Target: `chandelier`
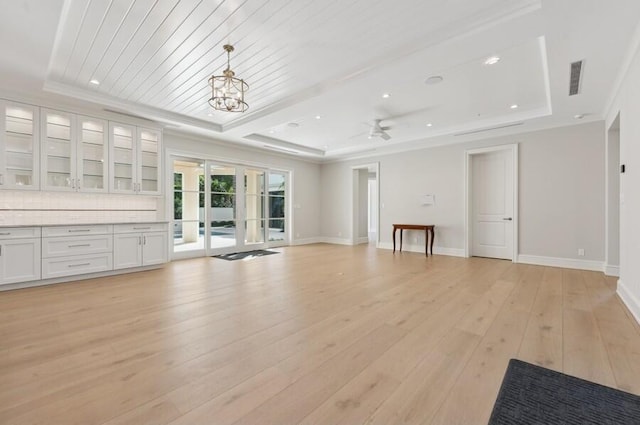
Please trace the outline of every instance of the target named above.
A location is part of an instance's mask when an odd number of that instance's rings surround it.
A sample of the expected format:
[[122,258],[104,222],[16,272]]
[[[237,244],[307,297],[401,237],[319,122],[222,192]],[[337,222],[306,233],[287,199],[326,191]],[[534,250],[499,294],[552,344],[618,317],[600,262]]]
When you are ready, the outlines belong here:
[[242,79],[235,77],[235,73],[230,68],[230,53],[234,51],[233,45],[224,45],[223,48],[227,53],[227,68],[223,71],[222,75],[213,75],[208,81],[212,89],[212,96],[209,100],[209,104],[216,110],[231,112],[243,112],[247,110],[249,106],[244,100],[245,93],[249,87],[247,83]]

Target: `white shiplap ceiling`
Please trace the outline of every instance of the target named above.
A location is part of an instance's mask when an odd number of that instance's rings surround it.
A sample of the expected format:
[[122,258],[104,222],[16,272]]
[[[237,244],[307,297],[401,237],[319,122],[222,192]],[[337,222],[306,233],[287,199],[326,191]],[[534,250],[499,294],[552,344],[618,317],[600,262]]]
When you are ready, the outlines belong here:
[[[215,138],[250,144],[292,147],[316,157],[338,157],[376,148],[449,140],[460,141],[453,134],[525,121],[522,128],[570,123],[574,114],[586,113],[589,119],[598,119],[640,16],[640,2],[629,0],[369,0],[52,0],[47,3],[49,17],[59,15],[58,26],[46,25],[41,13],[42,0],[4,2],[1,23],[14,45],[28,34],[42,47],[37,53],[48,66],[46,75],[33,71],[47,92],[97,104],[178,126]],[[206,102],[210,95],[207,78],[223,69],[227,61],[221,45],[229,43],[237,47],[231,58],[231,68],[251,85],[247,98],[251,108],[244,114],[213,112]],[[569,61],[587,59],[583,93],[570,100],[566,92]],[[367,138],[367,123],[381,118],[392,138],[389,142]],[[26,56],[0,59],[0,71],[3,75],[29,66]],[[12,15],[21,14],[26,28],[7,28]],[[439,74],[445,79],[439,85],[424,85],[425,78]],[[484,58],[497,54],[502,60],[494,66],[484,66]],[[387,100],[380,97],[385,91],[392,94]]]

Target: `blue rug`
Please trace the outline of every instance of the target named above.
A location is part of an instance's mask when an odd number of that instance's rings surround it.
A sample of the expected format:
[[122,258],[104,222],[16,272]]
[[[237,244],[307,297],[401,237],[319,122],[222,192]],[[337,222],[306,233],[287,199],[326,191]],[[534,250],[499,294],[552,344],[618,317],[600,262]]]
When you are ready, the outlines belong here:
[[640,397],[635,395],[514,359],[511,358],[488,425],[636,425],[640,425]]

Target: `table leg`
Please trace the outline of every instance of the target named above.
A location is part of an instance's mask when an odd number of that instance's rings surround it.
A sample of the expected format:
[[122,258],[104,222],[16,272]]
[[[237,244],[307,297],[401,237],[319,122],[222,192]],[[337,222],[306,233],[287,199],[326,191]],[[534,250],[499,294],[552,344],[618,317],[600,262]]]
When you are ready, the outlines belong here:
[[432,228],[430,229],[431,237],[431,244],[430,242],[431,255],[433,255],[433,246],[435,237],[435,233],[434,228]]
[[393,244],[393,251],[395,254],[396,248],[396,227],[394,226],[392,234]]
[[405,230],[401,228],[400,231],[400,247],[399,251],[401,252],[402,251],[403,239],[403,230]]
[[428,228],[425,228],[425,256],[429,257],[428,256],[428,251],[429,233]]

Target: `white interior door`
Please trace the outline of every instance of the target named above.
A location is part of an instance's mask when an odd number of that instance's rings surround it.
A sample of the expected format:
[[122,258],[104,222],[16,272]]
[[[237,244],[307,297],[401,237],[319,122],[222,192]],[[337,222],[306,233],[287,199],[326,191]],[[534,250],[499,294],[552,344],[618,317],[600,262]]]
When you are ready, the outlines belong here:
[[507,149],[493,152],[472,155],[472,230],[473,234],[472,255],[477,256],[504,259],[513,259],[514,205],[514,168],[512,152]]

